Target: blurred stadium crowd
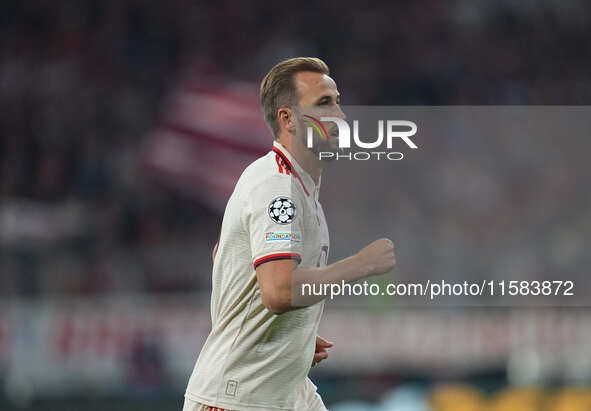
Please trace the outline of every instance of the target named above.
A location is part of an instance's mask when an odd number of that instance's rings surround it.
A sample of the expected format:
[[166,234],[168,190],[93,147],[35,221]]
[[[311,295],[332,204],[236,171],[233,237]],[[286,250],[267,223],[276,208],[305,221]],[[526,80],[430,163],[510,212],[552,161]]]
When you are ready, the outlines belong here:
[[508,389],[489,395],[473,387],[461,385],[444,385],[431,389],[425,394],[425,390],[418,386],[410,384],[401,386],[387,393],[378,405],[371,405],[361,402],[354,402],[338,404],[330,409],[334,411],[444,411],[571,411],[588,410],[591,406],[591,392],[579,389],[565,389],[545,392],[539,389],[531,388]]
[[[0,258],[0,298],[26,296],[74,296],[209,291],[210,253],[217,237],[222,213],[157,180],[146,170],[142,157],[142,138],[158,125],[167,94],[184,72],[199,73],[258,83],[265,72],[279,59],[299,55],[316,55],[326,60],[335,76],[345,104],[424,105],[522,104],[527,105],[582,105],[591,103],[591,50],[588,46],[591,23],[591,3],[583,1],[420,1],[378,2],[371,5],[331,0],[290,4],[253,2],[172,0],[165,3],[156,0],[46,1],[9,3],[0,15]],[[478,175],[483,165],[470,158],[471,144],[456,144],[450,152],[445,164],[433,157],[434,170],[451,184],[417,190],[401,187],[397,200],[401,210],[420,210],[435,226],[434,231],[449,243],[449,268],[479,259],[476,250],[464,247],[493,229],[489,242],[494,244],[502,230],[524,220],[531,233],[551,233],[541,249],[549,252],[543,260],[525,245],[505,264],[545,275],[538,267],[578,270],[591,262],[582,240],[591,230],[591,195],[580,183],[589,176],[569,168],[571,155],[584,162],[584,147],[571,147],[547,174],[548,183],[543,192],[528,186],[528,166],[543,163],[545,158],[529,158],[523,147],[509,147],[514,169],[495,170],[507,177],[503,197],[532,208],[542,201],[553,219],[549,221],[541,214],[514,215],[500,203],[485,203],[487,214],[477,209],[497,187],[488,175]],[[422,405],[392,408],[398,410],[481,410],[485,401],[478,392],[452,391]],[[473,191],[482,193],[481,201],[471,204],[472,211],[452,217],[437,214],[437,202],[452,201],[445,193],[459,174],[465,176],[468,183],[463,199],[469,202]],[[518,399],[526,405],[496,405],[490,410],[533,410],[564,411],[588,409],[588,394],[574,394],[554,408],[539,408],[540,400]],[[412,222],[394,219],[401,235],[408,235],[410,244],[437,240],[418,233]],[[446,398],[453,398],[454,408],[446,406]],[[523,244],[523,236],[512,240]]]
[[[187,69],[258,82],[263,73],[278,59],[293,55],[320,55],[331,65],[346,104],[583,104],[591,101],[588,67],[591,63],[588,46],[589,4],[581,1],[505,2],[384,2],[362,8],[344,2],[305,3],[286,12],[279,4],[171,1],[163,8],[160,2],[127,0],[95,2],[12,2],[1,16],[0,93],[1,104],[0,237],[2,248],[0,292],[5,295],[52,293],[87,293],[183,291],[208,287],[208,267],[195,264],[213,245],[219,222],[219,210],[210,211],[154,184],[142,171],[138,150],[142,136],[156,124],[164,95],[180,70]],[[548,186],[572,193],[578,189],[565,161],[565,170],[558,170]],[[456,151],[452,167],[468,170],[475,166],[462,161],[464,153]],[[581,189],[574,206],[588,209],[589,198]],[[572,219],[572,225],[590,224],[587,213]],[[536,203],[538,192],[528,191],[524,203]],[[519,196],[523,188],[514,180],[510,195]],[[310,24],[319,17],[328,24]]]

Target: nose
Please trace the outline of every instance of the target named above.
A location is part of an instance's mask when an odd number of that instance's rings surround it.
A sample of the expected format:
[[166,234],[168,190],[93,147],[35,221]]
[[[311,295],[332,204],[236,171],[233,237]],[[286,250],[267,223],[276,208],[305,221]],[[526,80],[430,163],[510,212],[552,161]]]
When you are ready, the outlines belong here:
[[341,118],[344,120],[346,120],[347,116],[346,115],[342,110],[339,103],[335,105],[336,109],[336,112],[335,117]]

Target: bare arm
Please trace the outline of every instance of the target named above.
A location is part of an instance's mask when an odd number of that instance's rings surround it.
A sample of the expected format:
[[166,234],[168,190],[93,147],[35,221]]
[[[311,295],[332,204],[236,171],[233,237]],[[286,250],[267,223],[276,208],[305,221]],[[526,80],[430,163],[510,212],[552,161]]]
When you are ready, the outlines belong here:
[[[300,268],[294,260],[286,260],[270,261],[260,265],[256,269],[257,278],[261,292],[263,303],[270,311],[279,314],[295,309],[314,304],[324,299],[326,295],[301,295],[302,284],[318,285],[323,284],[339,284],[343,281],[349,282],[373,275],[381,274],[391,270],[395,264],[394,245],[390,239],[381,239],[373,242],[354,255],[325,267],[313,268]],[[297,305],[292,301],[293,297],[297,298]]]

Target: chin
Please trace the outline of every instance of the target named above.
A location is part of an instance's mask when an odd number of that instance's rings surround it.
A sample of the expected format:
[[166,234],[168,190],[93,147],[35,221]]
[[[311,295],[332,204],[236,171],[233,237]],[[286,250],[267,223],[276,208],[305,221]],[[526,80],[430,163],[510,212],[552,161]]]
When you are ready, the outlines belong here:
[[[321,152],[328,152],[336,154],[339,153],[343,153],[343,149],[339,147],[338,142],[338,137],[333,137],[328,139],[316,140],[313,149],[308,149],[317,156]],[[331,158],[324,158],[323,161],[331,161]]]
[[344,149],[340,147],[338,143],[338,139],[335,138],[333,141],[329,141],[328,143],[323,151],[329,151],[336,154],[339,153],[344,153]]
[[315,150],[318,152],[329,152],[336,153],[340,150],[338,146],[338,142],[324,140],[318,143]]

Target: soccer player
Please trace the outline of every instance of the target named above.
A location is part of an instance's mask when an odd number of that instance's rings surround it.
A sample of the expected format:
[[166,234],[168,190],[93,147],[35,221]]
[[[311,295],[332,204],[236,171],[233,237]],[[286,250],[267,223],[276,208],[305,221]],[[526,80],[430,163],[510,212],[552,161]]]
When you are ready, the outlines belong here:
[[323,295],[303,296],[299,290],[303,284],[320,285],[352,281],[391,270],[395,266],[394,245],[389,239],[376,240],[351,257],[327,266],[329,235],[324,213],[318,199],[323,162],[318,159],[318,151],[338,151],[338,133],[327,124],[325,135],[314,134],[312,148],[307,148],[305,115],[317,114],[345,118],[340,106],[340,95],[325,63],[321,59],[304,57],[285,60],[273,67],[262,81],[260,96],[265,118],[275,138],[271,151],[248,166],[239,179],[226,207],[219,241],[213,252],[213,286],[211,302],[212,329],[200,353],[186,390],[184,411],[219,410],[259,411],[264,410],[316,411],[326,409],[314,385],[307,376],[311,366],[327,358],[327,349],[333,345],[316,335],[324,304]]

